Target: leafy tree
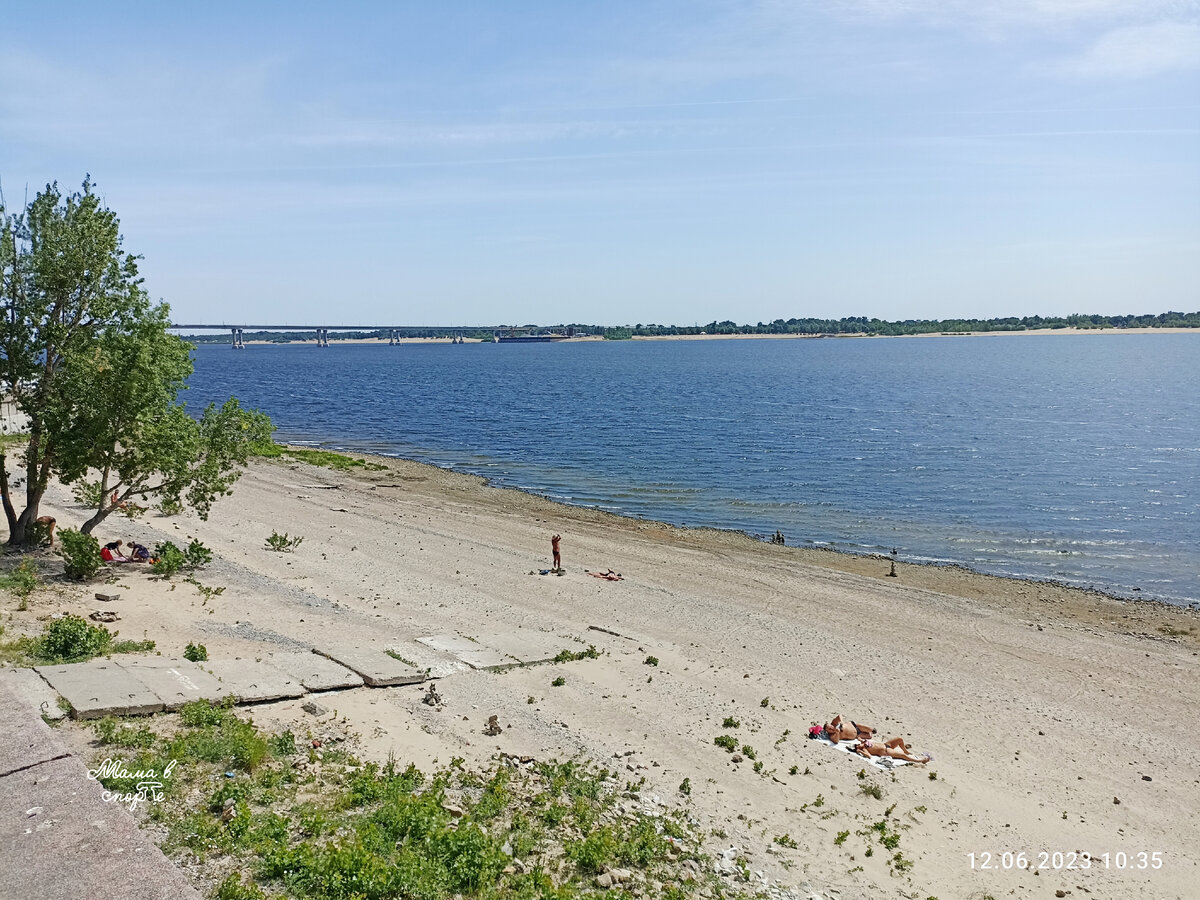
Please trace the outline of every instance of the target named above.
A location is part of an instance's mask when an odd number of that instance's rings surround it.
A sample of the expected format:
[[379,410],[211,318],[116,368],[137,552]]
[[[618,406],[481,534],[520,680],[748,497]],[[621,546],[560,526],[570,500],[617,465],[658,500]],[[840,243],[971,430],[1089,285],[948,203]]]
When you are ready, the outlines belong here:
[[247,459],[250,444],[270,436],[270,423],[264,414],[242,410],[234,399],[194,420],[175,399],[192,370],[188,344],[170,332],[168,307],[150,302],[137,270],[137,258],[123,251],[117,216],[103,206],[86,179],[80,192],[63,197],[56,184],[48,185],[22,212],[10,216],[0,201],[0,381],[29,419],[29,439],[24,451],[25,508],[17,513],[5,457],[0,447],[0,489],[12,544],[27,544],[51,475],[66,483],[83,482],[97,509],[80,530],[87,534],[110,513],[137,499],[157,495],[171,503],[187,503],[205,516],[216,497],[228,492]]

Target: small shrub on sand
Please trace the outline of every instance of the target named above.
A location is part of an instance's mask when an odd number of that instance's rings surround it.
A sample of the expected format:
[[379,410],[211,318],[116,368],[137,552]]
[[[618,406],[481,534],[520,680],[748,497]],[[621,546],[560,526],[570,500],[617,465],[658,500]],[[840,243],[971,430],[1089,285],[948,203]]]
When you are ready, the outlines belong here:
[[274,552],[293,552],[304,540],[303,536],[290,537],[285,531],[282,535],[273,531],[271,535],[265,539],[265,548]]
[[38,568],[35,562],[31,559],[24,559],[10,572],[0,576],[0,587],[13,593],[24,601],[40,584]]
[[93,626],[80,616],[68,615],[47,624],[42,635],[34,641],[31,647],[31,655],[46,663],[68,663],[82,661],[102,654],[108,651],[114,635],[102,626]]
[[594,659],[599,658],[601,654],[594,645],[588,645],[587,650],[577,651],[573,651],[566,649],[559,652],[552,660],[555,663],[561,663],[586,659]]
[[100,547],[95,537],[70,529],[62,529],[59,533],[61,544],[59,555],[63,558],[66,576],[74,580],[84,581],[93,578],[100,570],[103,564]]

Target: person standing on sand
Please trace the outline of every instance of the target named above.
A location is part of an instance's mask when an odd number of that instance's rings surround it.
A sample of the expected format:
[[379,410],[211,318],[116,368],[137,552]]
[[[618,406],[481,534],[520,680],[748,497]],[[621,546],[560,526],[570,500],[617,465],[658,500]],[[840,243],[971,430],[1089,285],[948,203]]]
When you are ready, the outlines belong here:
[[561,569],[561,563],[560,546],[561,536],[558,534],[554,534],[551,539],[553,562],[553,568],[556,570]]

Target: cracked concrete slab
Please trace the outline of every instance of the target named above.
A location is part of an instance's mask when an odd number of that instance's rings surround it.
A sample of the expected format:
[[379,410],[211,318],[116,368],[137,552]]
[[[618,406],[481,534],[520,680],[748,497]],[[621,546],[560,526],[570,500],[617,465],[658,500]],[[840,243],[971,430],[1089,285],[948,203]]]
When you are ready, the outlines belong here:
[[162,711],[163,701],[141,682],[109,659],[57,666],[37,666],[34,670],[71,704],[73,718],[81,719],[99,718],[108,715],[142,715]]
[[551,661],[563,650],[574,652],[585,649],[585,645],[571,638],[563,638],[551,633],[528,629],[520,629],[512,631],[485,635],[481,637],[481,643],[500,652],[518,662],[524,664],[531,664]]
[[198,664],[183,658],[152,657],[113,661],[147,687],[162,701],[164,709],[171,711],[178,709],[186,703],[201,699],[216,700],[233,693]]
[[364,683],[363,677],[329,658],[314,652],[286,651],[272,654],[267,660],[269,664],[297,680],[308,690],[314,692],[361,687]]
[[67,752],[57,737],[29,704],[9,690],[0,687],[0,720],[6,724],[0,735],[0,776],[43,763],[64,756]]
[[479,642],[463,636],[450,634],[451,635],[434,635],[417,638],[418,642],[432,648],[448,653],[474,669],[486,669],[501,668],[517,664],[518,660],[508,657],[503,653]]
[[413,667],[425,671],[428,679],[439,679],[469,670],[470,668],[466,663],[446,653],[421,644],[414,639],[390,644],[386,650],[397,654],[402,660],[411,663]]
[[66,710],[59,705],[59,694],[31,668],[7,668],[0,668],[0,683],[7,687],[17,698],[24,701],[46,719],[57,720],[67,716]]
[[203,665],[222,685],[242,703],[252,703],[299,697],[307,693],[300,681],[265,663],[246,659],[207,660]]
[[425,680],[425,672],[391,656],[382,650],[337,645],[335,646],[314,648],[316,653],[347,667],[361,676],[368,686],[377,687],[417,683]]

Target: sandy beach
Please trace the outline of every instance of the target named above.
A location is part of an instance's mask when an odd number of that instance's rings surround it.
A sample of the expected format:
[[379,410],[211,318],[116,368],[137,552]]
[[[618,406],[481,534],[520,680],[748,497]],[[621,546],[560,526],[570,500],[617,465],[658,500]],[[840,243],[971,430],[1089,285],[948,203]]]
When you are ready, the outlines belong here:
[[[437,682],[447,705],[439,711],[421,704],[422,687],[326,694],[324,702],[350,721],[365,759],[397,758],[424,766],[456,756],[484,769],[499,751],[560,759],[579,755],[624,768],[667,803],[689,805],[709,835],[709,853],[736,846],[766,877],[848,897],[1194,897],[1200,870],[1200,780],[1191,747],[1200,711],[1200,612],[1151,603],[1125,602],[1087,591],[900,563],[893,579],[888,561],[760,543],[737,533],[682,529],[565,506],[417,463],[377,459],[384,471],[342,473],[290,461],[256,462],[205,523],[192,516],[110,519],[96,531],[99,539],[201,540],[218,555],[200,580],[225,592],[206,602],[189,583],[154,581],[145,570],[123,569],[116,579],[121,637],[154,639],[163,654],[178,654],[189,641],[206,644],[211,657],[269,658],[276,652],[331,642],[383,648],[424,635],[453,632],[474,637],[519,627],[552,633],[566,649],[594,644],[604,655],[558,665],[456,673]],[[902,737],[933,762],[884,771],[806,737],[807,727],[839,713]],[[94,610],[94,587],[64,584],[36,595],[26,613],[4,598],[8,634],[37,632],[49,615]],[[858,836],[889,809],[904,825],[900,847],[913,868],[899,876]],[[738,718],[737,738],[755,748],[761,771],[712,744],[726,717]],[[256,723],[308,727],[298,700],[253,707]],[[57,486],[42,509],[71,527],[86,516]],[[274,532],[304,536],[295,553],[270,553],[263,540]],[[554,533],[561,533],[565,576],[544,575]],[[481,733],[490,714],[505,727],[497,738]],[[623,581],[601,581],[586,572],[613,569]],[[1030,868],[1013,868],[1016,853],[1024,853]],[[795,848],[772,840],[786,833]],[[689,778],[690,799],[677,790]]]

